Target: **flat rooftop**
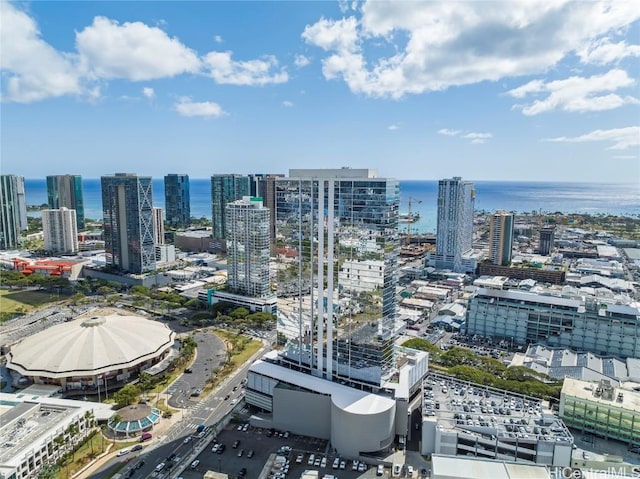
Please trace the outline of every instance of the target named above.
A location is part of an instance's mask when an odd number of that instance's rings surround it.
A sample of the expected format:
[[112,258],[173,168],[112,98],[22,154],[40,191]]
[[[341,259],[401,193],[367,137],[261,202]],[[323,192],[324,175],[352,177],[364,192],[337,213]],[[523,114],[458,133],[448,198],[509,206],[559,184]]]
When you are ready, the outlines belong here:
[[634,411],[640,413],[640,392],[633,390],[613,386],[613,400],[603,399],[602,396],[596,396],[596,391],[598,383],[583,381],[571,378],[565,378],[562,389],[562,393],[566,395],[588,400],[592,402],[614,407],[622,408]]
[[97,420],[112,416],[113,412],[110,405],[85,401],[76,401],[19,394],[0,393],[0,406],[2,413],[0,420],[0,465],[17,464],[28,451],[38,450],[55,432],[67,427],[76,415],[81,415],[88,411],[93,411]]
[[464,381],[430,372],[423,383],[424,393],[423,416],[435,416],[438,422],[438,426],[453,430],[458,430],[481,437],[504,440],[562,442],[573,443],[573,437],[560,418],[545,408],[542,400],[535,398]]
[[483,460],[475,458],[445,456],[433,454],[432,459],[432,477],[442,478],[471,479],[549,479],[550,475],[546,467],[541,465],[527,465],[514,463]]

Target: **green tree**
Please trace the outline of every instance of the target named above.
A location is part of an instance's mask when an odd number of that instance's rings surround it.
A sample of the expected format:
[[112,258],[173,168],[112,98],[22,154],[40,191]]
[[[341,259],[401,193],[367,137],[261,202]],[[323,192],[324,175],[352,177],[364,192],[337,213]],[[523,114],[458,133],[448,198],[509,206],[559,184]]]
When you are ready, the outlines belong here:
[[43,466],[38,473],[38,479],[55,479],[61,467],[56,463],[52,464],[48,464]]
[[131,404],[137,401],[140,391],[138,387],[131,384],[127,384],[117,392],[113,394],[113,398],[116,402],[117,407],[120,408]]
[[439,348],[429,341],[425,339],[416,337],[408,340],[403,343],[402,346],[409,348],[428,352],[431,355],[430,358],[439,357],[442,351]]
[[149,297],[151,296],[151,292],[149,288],[141,285],[136,285],[132,287],[131,287],[130,291],[132,295],[139,296],[144,296]]

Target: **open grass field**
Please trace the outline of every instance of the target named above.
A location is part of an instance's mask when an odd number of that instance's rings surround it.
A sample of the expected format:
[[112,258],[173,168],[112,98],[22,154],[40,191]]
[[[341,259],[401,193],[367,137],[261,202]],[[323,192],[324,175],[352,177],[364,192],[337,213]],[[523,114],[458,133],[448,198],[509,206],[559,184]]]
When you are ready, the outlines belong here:
[[68,297],[50,292],[27,290],[29,291],[11,290],[0,289],[0,311],[8,313],[15,312],[27,312],[42,305],[62,300]]

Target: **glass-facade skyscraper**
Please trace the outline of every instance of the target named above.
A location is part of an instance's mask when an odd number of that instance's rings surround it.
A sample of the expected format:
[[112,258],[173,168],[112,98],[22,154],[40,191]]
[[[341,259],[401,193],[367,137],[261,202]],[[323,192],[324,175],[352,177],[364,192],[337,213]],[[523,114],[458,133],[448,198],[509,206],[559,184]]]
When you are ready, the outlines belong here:
[[222,245],[222,249],[226,249],[224,245],[226,238],[226,205],[231,202],[238,200],[246,196],[250,196],[250,181],[249,177],[236,174],[219,174],[211,176],[212,219],[212,237]]
[[169,174],[164,177],[165,203],[166,220],[167,224],[173,227],[184,228],[189,226],[190,222],[190,191],[189,176],[185,174]]
[[463,261],[463,255],[472,249],[473,233],[473,222],[475,195],[475,189],[473,183],[463,180],[459,176],[448,179],[439,180],[437,212],[437,226],[435,264],[437,268],[448,269],[458,272],[464,272]]
[[106,252],[107,264],[126,272],[138,274],[153,271],[155,267],[155,255],[153,230],[152,183],[151,177],[125,173],[115,173],[117,174],[101,177],[105,248]]
[[21,232],[28,229],[24,181],[24,177],[13,175],[0,175],[0,249],[4,250],[18,247]]
[[48,204],[50,209],[58,209],[65,207],[76,211],[76,223],[78,231],[82,231],[85,226],[85,221],[82,182],[82,177],[78,175],[65,174],[67,175],[52,175],[46,177]]
[[[396,309],[395,290],[397,282],[399,185],[397,180],[377,178],[374,170],[344,168],[322,170],[290,170],[288,178],[276,179],[276,226],[275,247],[278,260],[276,278],[278,302],[278,336],[283,348],[280,354],[281,360],[291,367],[330,380],[342,380],[354,384],[377,386],[393,372]],[[366,272],[380,278],[364,288],[358,286],[359,274]]]

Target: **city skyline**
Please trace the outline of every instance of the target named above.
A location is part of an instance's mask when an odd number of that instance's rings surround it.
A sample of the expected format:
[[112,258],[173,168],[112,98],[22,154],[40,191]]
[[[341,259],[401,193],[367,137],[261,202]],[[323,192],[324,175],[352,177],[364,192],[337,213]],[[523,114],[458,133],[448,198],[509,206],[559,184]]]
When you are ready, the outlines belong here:
[[86,2],[81,4],[0,2],[2,29],[2,172],[33,178],[69,172],[93,179],[113,171],[134,171],[159,178],[176,168],[196,179],[227,172],[244,174],[308,167],[374,167],[383,177],[432,179],[459,176],[474,180],[515,180],[638,183],[640,136],[637,94],[640,14],[631,2],[496,3],[382,2],[340,2],[196,2],[187,9],[175,2],[152,3]]

